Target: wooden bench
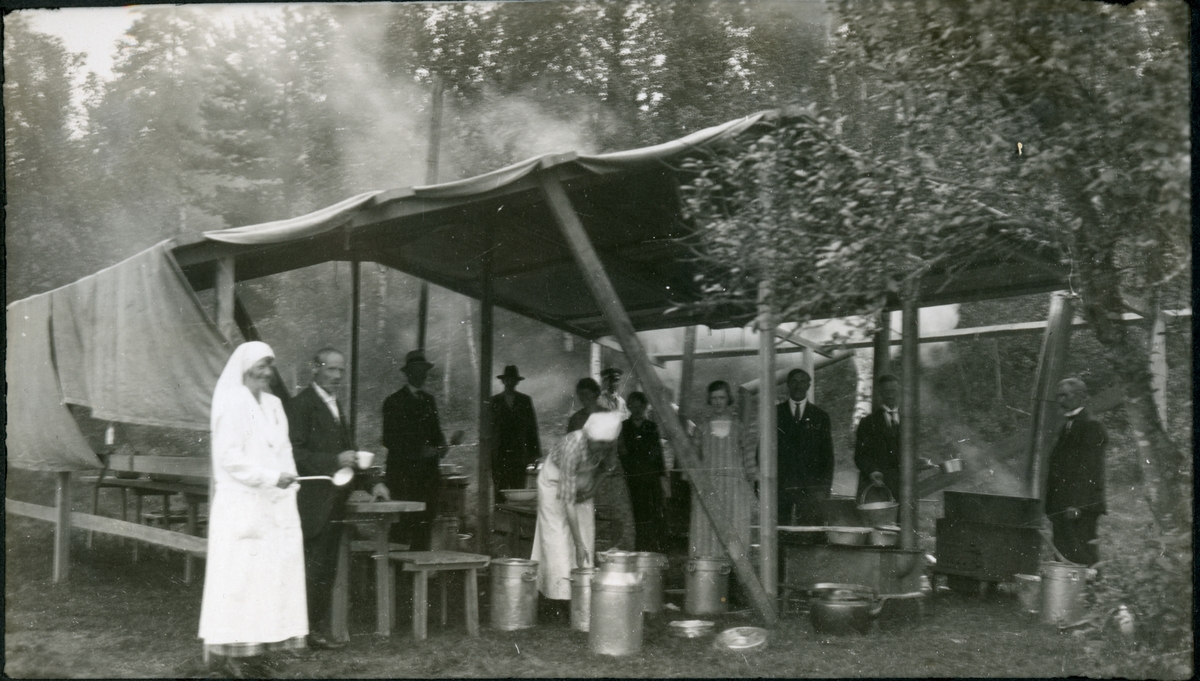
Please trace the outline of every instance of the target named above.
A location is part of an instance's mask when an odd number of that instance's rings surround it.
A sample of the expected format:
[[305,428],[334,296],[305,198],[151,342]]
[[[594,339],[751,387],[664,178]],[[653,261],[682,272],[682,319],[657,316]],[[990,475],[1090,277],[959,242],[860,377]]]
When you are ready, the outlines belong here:
[[[447,551],[394,551],[389,553],[389,560],[399,565],[403,572],[413,572],[413,635],[416,640],[425,640],[427,636],[428,582],[429,575],[458,571],[464,572],[464,597],[466,625],[469,636],[479,636],[479,623],[477,570],[487,567],[491,559],[486,555]],[[447,623],[447,607],[446,578],[440,579],[441,622],[443,626]]]

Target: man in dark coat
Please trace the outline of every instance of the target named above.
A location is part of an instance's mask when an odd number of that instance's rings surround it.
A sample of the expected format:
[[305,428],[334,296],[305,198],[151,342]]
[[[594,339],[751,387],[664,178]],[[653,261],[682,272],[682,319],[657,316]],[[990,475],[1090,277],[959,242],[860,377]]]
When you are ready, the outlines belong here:
[[1045,511],[1053,526],[1054,545],[1067,560],[1084,565],[1092,565],[1099,561],[1098,549],[1094,543],[1099,515],[1106,513],[1105,482],[1105,456],[1106,434],[1101,423],[1091,417],[1083,405],[1087,395],[1086,385],[1079,378],[1068,378],[1059,383],[1057,397],[1066,418],[1057,441],[1048,458]]
[[787,383],[789,398],[777,406],[778,476],[778,525],[818,525],[823,524],[822,501],[829,498],[833,478],[834,460],[830,419],[827,413],[806,399],[812,378],[803,369],[793,369],[788,375]]
[[664,497],[669,495],[670,488],[657,423],[646,418],[648,399],[643,392],[631,392],[626,403],[632,416],[624,421],[619,439],[618,455],[625,472],[635,524],[635,547],[637,551],[663,552],[665,548],[666,526]]
[[[892,374],[881,374],[876,380],[878,404],[873,411],[859,422],[856,432],[854,461],[859,471],[857,491],[859,496],[875,479],[886,487],[894,499],[899,499],[900,483],[900,429],[898,407],[900,390],[898,378]],[[883,500],[874,497],[867,502]]]
[[492,415],[492,477],[496,492],[496,499],[501,499],[500,489],[519,489],[525,487],[525,466],[539,460],[541,453],[536,417],[531,398],[527,395],[516,391],[517,384],[524,379],[515,365],[508,365],[502,374],[497,377],[504,385],[504,391],[491,398]]
[[393,498],[408,501],[420,501],[426,504],[425,512],[407,513],[392,528],[392,541],[408,544],[412,551],[429,551],[433,519],[436,515],[440,486],[439,462],[448,449],[441,427],[434,397],[421,389],[433,364],[426,360],[422,349],[408,352],[403,370],[407,378],[407,384],[385,399],[382,408],[383,427],[382,442],[388,451],[385,480]]
[[[286,409],[294,458],[299,476],[322,475],[332,476],[338,469],[355,465],[355,450],[345,412],[336,395],[345,373],[345,357],[334,348],[324,348],[315,355],[312,383],[288,402]],[[297,500],[304,538],[307,602],[310,627],[309,648],[334,649],[344,646],[329,637],[330,611],[338,548],[344,527],[339,521],[344,517],[346,501],[353,487],[366,488],[372,485],[375,498],[388,499],[388,492],[384,484],[359,474],[353,486],[337,487],[327,480],[302,480]]]

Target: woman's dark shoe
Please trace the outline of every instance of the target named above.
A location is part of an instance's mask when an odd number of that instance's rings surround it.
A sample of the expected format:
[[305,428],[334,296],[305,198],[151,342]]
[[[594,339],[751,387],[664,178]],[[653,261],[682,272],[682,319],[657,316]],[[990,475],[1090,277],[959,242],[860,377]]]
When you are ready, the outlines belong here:
[[307,644],[308,648],[318,650],[340,650],[346,647],[345,643],[334,641],[327,638],[323,635],[319,633],[310,633],[307,638]]

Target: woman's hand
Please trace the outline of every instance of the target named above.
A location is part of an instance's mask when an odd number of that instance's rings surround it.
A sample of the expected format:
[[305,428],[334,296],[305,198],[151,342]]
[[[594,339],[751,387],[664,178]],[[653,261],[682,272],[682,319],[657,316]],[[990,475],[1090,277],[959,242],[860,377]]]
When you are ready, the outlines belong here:
[[279,479],[276,486],[282,489],[288,487],[295,482],[296,475],[285,471],[280,473]]

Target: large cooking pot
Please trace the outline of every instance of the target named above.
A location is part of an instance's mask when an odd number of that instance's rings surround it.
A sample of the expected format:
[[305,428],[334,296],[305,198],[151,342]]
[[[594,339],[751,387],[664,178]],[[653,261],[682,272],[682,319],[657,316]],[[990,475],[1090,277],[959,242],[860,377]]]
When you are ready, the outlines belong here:
[[957,457],[940,462],[938,466],[943,473],[947,474],[959,472],[963,470],[963,462],[961,458]]
[[814,630],[819,633],[838,634],[867,633],[874,619],[882,609],[882,601],[877,605],[873,603],[873,594],[869,588],[859,585],[819,584],[813,589],[819,592],[819,596],[812,604],[810,610],[811,620]]
[[[899,505],[886,486],[881,483],[873,481],[865,487],[859,495],[857,508],[860,518],[865,525],[872,526],[888,525],[896,523]],[[888,501],[867,502],[868,493],[876,488],[881,489],[886,495]]]

